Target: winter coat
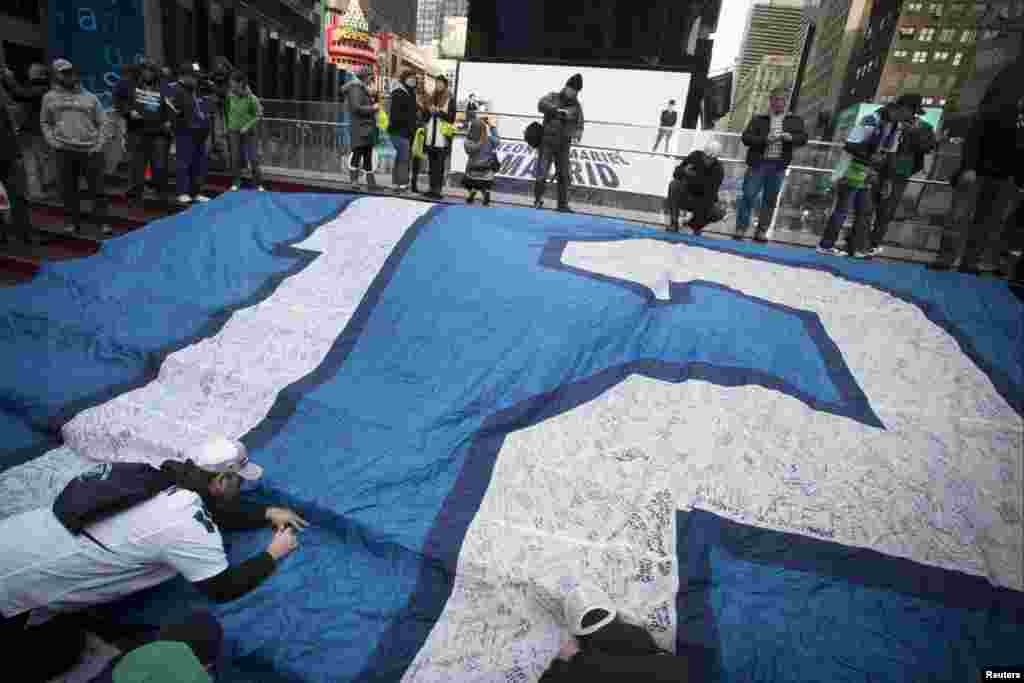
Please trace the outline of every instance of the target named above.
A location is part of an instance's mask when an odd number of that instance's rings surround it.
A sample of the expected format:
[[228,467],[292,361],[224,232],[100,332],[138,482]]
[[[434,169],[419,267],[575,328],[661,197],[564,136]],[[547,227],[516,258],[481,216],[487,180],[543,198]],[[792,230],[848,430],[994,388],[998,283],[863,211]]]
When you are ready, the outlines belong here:
[[238,96],[233,92],[228,93],[224,101],[224,109],[225,123],[227,131],[250,132],[262,116],[262,106],[258,98],[247,88],[244,94]]
[[23,132],[37,135],[41,134],[40,117],[43,98],[51,88],[49,81],[44,79],[30,82],[27,86],[21,86],[15,79],[10,79],[3,84],[10,99],[25,106],[25,112]]
[[[752,118],[742,136],[742,141],[748,148],[746,156],[746,163],[751,166],[758,164],[763,160],[768,146],[768,137],[771,132],[771,117],[767,114],[758,114]],[[808,136],[805,130],[803,119],[794,115],[786,115],[783,121],[783,132],[788,133],[793,137],[791,142],[783,142],[783,152],[782,161],[784,165],[788,165],[792,162],[793,152],[796,148],[807,144]]]
[[424,126],[426,134],[425,143],[425,148],[447,149],[449,145],[449,139],[442,134],[441,120],[453,125],[456,117],[456,106],[454,97],[449,99],[447,110],[439,114],[435,114],[425,113],[425,121]]
[[[571,102],[565,99],[561,91],[549,93],[538,102],[538,110],[544,115],[543,128],[544,128],[542,145],[555,147],[566,144],[572,140],[579,141],[582,137],[585,123],[582,107],[578,100]],[[562,119],[557,113],[557,109],[567,109],[569,113],[567,119]]]
[[899,141],[895,150],[889,154],[881,174],[885,178],[905,179],[923,170],[925,156],[935,150],[937,142],[932,126],[920,118],[916,119],[901,127]]
[[97,97],[80,86],[70,90],[58,85],[44,96],[41,107],[40,124],[42,132],[48,144],[53,148],[59,150],[90,152],[99,151],[105,145],[107,132],[105,113]]
[[10,99],[3,85],[0,83],[0,162],[6,162],[20,157],[20,148],[17,143],[16,130],[9,109]]
[[209,100],[196,92],[185,87],[179,83],[175,88],[168,104],[175,123],[175,129],[178,134],[189,132],[196,134],[208,133],[212,127],[211,108]]
[[489,134],[481,144],[480,139],[481,127],[485,124],[478,119],[473,122],[465,139],[465,150],[467,154],[466,175],[475,180],[488,182],[493,181],[495,173],[491,165],[492,160],[495,156],[499,138],[495,129],[490,127]]
[[366,87],[362,81],[356,79],[350,81],[343,86],[342,92],[351,117],[351,145],[353,149],[363,148],[371,146],[375,128],[378,126],[377,111]]
[[[123,88],[120,82],[115,92],[115,108],[126,119],[128,131],[153,135],[162,135],[169,134],[169,126],[164,125],[170,121],[170,112],[164,99],[158,81],[149,86],[141,83],[125,83]],[[133,117],[131,112],[136,112],[140,118]]]
[[1024,186],[1024,82],[1019,71],[1023,60],[1019,60],[998,74],[987,90],[964,143],[962,169],[975,171],[979,175],[1000,178],[1015,178],[1018,185]]
[[[703,151],[697,150],[688,155],[675,169],[673,175],[674,179],[684,184],[681,191],[690,196],[697,197],[712,203],[718,201],[718,194],[724,179],[724,167],[719,159],[715,159],[709,167],[706,163],[706,158]],[[696,171],[694,175],[688,175],[685,171],[688,166],[693,166]]]
[[419,125],[420,115],[415,93],[404,85],[400,85],[392,91],[389,118],[388,134],[412,140]]

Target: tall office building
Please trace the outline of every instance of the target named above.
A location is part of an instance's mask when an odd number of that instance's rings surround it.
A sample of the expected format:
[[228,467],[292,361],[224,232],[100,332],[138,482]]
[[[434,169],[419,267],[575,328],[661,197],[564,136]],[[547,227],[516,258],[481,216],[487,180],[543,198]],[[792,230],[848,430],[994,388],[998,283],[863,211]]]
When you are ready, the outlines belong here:
[[416,41],[417,45],[423,47],[430,47],[436,38],[439,16],[441,10],[442,0],[419,0],[417,7],[417,18]]
[[815,29],[812,43],[807,50],[808,57],[798,66],[797,81],[801,84],[797,100],[793,104],[792,111],[803,118],[813,137],[830,139],[849,62],[862,33],[870,7],[870,0],[821,0],[820,4],[805,7],[808,23],[813,23]]
[[974,59],[978,34],[974,3],[969,4],[963,0],[940,0],[922,1],[876,0],[861,42],[849,64],[846,78],[839,100],[839,111],[862,102],[887,103],[903,93],[918,93],[924,96],[924,106],[945,107],[956,93],[960,83],[974,75]]
[[[791,57],[796,50],[803,13],[801,0],[770,0],[764,4],[756,4],[751,8],[742,43],[741,54],[736,71],[736,86],[735,103],[749,101],[751,93],[755,88],[757,74],[766,57]],[[729,126],[735,130],[742,128],[746,123],[735,109]],[[752,108],[764,107],[763,103],[751,103]]]

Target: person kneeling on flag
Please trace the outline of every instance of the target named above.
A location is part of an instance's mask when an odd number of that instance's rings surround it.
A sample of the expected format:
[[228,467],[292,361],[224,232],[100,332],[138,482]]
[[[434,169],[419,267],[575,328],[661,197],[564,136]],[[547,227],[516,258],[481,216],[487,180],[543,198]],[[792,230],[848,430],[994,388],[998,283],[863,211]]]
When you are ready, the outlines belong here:
[[[113,640],[91,614],[65,614],[112,602],[162,583],[180,574],[207,597],[217,603],[233,601],[256,588],[275,571],[277,564],[298,547],[294,531],[309,524],[289,509],[240,504],[238,497],[242,480],[259,480],[263,468],[250,462],[243,443],[219,438],[185,452],[186,462],[166,461],[159,469],[140,463],[103,463],[72,480],[52,507],[42,507],[0,520],[0,636],[17,651],[46,651],[49,656],[37,662],[36,670],[18,676],[20,681],[47,680],[74,665],[82,651],[81,629],[88,628],[104,639]],[[231,568],[228,562],[221,530],[254,529],[264,525],[274,526],[275,535],[265,551]]]

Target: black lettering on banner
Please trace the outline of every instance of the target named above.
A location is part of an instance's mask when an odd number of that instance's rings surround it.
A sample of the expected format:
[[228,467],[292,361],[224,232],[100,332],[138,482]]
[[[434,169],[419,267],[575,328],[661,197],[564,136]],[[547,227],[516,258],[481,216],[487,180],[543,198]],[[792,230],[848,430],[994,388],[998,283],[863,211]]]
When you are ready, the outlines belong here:
[[604,186],[610,188],[618,188],[621,184],[617,175],[611,167],[605,164],[596,164],[596,168],[599,175]]
[[571,161],[571,168],[572,182],[584,186],[585,182],[582,176],[582,167],[580,161]]
[[501,167],[497,174],[501,175],[515,175],[523,161],[524,157],[516,155],[510,154],[503,159]]
[[596,176],[594,171],[593,164],[588,162],[585,166],[586,166],[587,173],[590,185],[595,187],[598,186],[598,180]]

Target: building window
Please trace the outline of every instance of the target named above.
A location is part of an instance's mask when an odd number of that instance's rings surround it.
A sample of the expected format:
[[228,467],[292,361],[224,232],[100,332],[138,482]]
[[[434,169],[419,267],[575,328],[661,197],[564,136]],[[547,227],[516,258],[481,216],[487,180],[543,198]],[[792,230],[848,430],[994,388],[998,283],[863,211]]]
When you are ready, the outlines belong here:
[[964,53],[958,51],[954,56],[952,64],[954,66],[960,66],[962,62]]
[[938,62],[946,62],[949,58],[949,51],[937,51],[933,53],[933,61]]
[[898,59],[905,59],[908,55],[908,51],[903,49],[893,51],[893,56]]
[[954,16],[959,16],[963,14],[966,7],[965,3],[961,3],[953,3],[950,7],[950,14]]
[[929,13],[933,16],[938,17],[942,16],[943,11],[943,7],[941,3],[931,3],[929,6]]
[[912,61],[915,63],[924,63],[927,61],[928,51],[915,51]]
[[916,29],[912,27],[900,27],[899,30],[899,37],[902,39],[910,40],[914,38],[916,31]]
[[918,40],[922,42],[930,42],[933,40],[935,33],[935,28],[922,28],[918,35]]
[[907,4],[907,12],[921,12],[923,9],[923,3],[919,2],[912,2]]
[[956,29],[943,29],[940,35],[940,42],[951,42],[955,40],[956,33]]
[[976,30],[964,30],[961,37],[961,43],[970,43],[974,41],[976,36]]

